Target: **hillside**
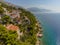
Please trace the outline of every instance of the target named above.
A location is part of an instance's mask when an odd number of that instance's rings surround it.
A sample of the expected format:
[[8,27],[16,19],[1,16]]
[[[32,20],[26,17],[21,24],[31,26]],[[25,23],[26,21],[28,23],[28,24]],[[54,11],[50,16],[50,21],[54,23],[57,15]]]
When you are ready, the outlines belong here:
[[24,9],[20,7],[16,8],[18,7],[10,5],[8,4],[7,6],[7,3],[0,2],[0,45],[37,45],[38,44],[39,45],[39,43],[37,42],[41,41],[36,38],[41,38],[43,36],[42,33],[42,28],[40,23],[38,22],[33,14],[25,9]]

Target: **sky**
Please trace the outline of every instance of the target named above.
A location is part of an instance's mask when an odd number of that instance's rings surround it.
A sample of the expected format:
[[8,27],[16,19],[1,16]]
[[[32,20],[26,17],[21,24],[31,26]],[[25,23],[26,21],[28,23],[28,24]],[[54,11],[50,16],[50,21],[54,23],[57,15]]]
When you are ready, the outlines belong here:
[[24,8],[35,7],[46,9],[51,10],[54,12],[60,13],[60,0],[6,0],[4,1],[10,2],[17,5],[24,7]]

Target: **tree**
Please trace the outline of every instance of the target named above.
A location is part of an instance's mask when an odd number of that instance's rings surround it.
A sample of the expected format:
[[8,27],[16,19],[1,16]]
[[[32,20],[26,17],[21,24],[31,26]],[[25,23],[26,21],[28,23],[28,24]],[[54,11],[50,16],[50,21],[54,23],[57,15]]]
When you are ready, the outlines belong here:
[[17,39],[17,33],[14,31],[9,31],[2,25],[0,25],[0,44],[8,45],[12,45],[16,44],[17,45],[18,44]]
[[5,10],[1,7],[3,6],[0,6],[0,13],[1,15],[4,11]]
[[11,18],[9,16],[5,15],[6,16],[3,16],[1,20],[2,20],[3,24],[10,23],[11,22]]

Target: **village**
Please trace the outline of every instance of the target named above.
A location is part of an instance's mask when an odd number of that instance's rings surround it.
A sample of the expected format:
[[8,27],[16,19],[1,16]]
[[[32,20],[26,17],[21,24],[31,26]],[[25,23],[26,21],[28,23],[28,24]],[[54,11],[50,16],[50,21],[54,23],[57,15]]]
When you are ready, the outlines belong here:
[[[26,32],[30,32],[31,29],[32,31],[32,27],[30,27],[31,23],[31,21],[28,17],[24,15],[25,16],[20,15],[23,13],[22,11],[17,9],[13,9],[10,11],[6,10],[8,9],[4,7],[1,8],[4,10],[3,14],[0,14],[0,24],[1,24],[5,27],[6,27],[7,30],[10,31],[8,30],[15,31],[16,31],[18,36],[17,39],[18,40],[22,39],[20,38],[25,34],[29,34]],[[34,27],[34,30],[37,30],[36,39],[37,37],[36,45],[39,45],[40,44],[40,40],[37,39],[40,38],[44,35],[42,34],[43,30],[42,32],[42,27],[41,27],[39,22],[37,20]],[[21,26],[22,24],[23,29],[22,31]],[[0,5],[1,7],[1,3]],[[19,28],[19,26],[20,26],[20,27]]]

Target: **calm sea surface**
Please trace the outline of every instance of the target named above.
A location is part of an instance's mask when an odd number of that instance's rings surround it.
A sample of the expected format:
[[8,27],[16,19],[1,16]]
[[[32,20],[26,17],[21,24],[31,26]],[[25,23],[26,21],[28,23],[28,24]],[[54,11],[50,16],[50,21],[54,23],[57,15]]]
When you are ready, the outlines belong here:
[[43,31],[44,35],[43,39],[42,39],[44,44],[42,45],[60,45],[60,14],[56,13],[55,14],[51,13],[47,14],[47,13],[43,14],[35,14],[35,15],[40,22],[41,22],[43,29],[44,33]]

